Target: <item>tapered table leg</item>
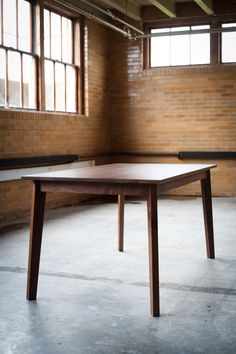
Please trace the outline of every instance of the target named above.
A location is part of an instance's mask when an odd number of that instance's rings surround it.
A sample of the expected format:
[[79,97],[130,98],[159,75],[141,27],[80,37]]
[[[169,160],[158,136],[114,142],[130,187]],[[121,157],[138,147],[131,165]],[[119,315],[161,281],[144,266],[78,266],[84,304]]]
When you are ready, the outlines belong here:
[[118,236],[118,248],[120,252],[123,252],[124,244],[124,202],[125,198],[123,194],[119,194],[118,197],[118,229],[119,227]]
[[151,185],[149,191],[147,203],[148,209],[148,230],[149,252],[149,266],[150,288],[150,308],[152,316],[155,317],[160,316],[160,310],[159,287],[159,268],[158,245],[158,233],[157,210],[157,189],[156,185]]
[[36,300],[39,268],[41,247],[42,234],[44,214],[46,193],[40,191],[40,184],[37,182],[33,183],[32,206],[31,212],[30,233],[29,253],[28,268],[27,291],[27,300]]
[[210,171],[207,171],[207,178],[201,180],[202,199],[203,205],[204,218],[205,230],[206,241],[207,255],[208,258],[215,258],[214,243],[213,223],[212,208],[211,184],[210,175]]

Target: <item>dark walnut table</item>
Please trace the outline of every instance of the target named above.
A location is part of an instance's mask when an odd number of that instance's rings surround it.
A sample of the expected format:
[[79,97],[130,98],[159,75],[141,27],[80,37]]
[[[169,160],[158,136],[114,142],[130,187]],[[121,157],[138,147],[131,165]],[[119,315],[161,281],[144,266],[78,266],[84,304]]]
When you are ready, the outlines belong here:
[[27,300],[36,300],[41,246],[43,223],[46,192],[68,192],[85,194],[104,195],[118,195],[119,225],[119,250],[123,251],[124,207],[124,196],[138,196],[147,198],[148,221],[149,261],[150,289],[150,308],[152,316],[160,316],[159,287],[158,250],[158,233],[157,202],[158,196],[170,190],[199,180],[201,184],[205,229],[207,256],[209,258],[214,258],[214,245],[211,192],[210,169],[217,166],[206,164],[136,164],[129,163],[125,164],[113,164],[84,168],[45,173],[21,177],[24,179],[31,179],[33,182],[33,188],[31,218],[29,254],[27,290]]

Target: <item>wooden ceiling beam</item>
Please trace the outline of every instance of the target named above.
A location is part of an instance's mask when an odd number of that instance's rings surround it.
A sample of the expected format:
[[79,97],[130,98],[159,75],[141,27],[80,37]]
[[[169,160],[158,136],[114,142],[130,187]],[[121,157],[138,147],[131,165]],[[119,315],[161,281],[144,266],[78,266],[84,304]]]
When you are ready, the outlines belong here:
[[115,9],[126,15],[131,18],[135,20],[140,22],[141,20],[141,16],[139,6],[135,5],[133,2],[121,0],[117,1],[113,0],[102,0],[101,2],[106,5],[109,9]]
[[171,0],[149,0],[149,2],[160,10],[168,16],[172,18],[176,17],[175,1]]
[[209,15],[210,15],[214,14],[212,0],[195,0],[195,1],[203,11]]

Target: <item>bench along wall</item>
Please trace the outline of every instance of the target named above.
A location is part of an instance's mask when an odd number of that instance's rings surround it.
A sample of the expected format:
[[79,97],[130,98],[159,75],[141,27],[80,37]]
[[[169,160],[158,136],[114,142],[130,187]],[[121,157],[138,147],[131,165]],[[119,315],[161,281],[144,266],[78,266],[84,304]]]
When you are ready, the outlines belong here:
[[[107,92],[108,88],[108,74],[107,70],[108,50],[107,30],[103,27],[89,21],[85,21],[88,28],[87,46],[85,49],[86,58],[89,58],[85,64],[86,70],[86,100],[87,116],[33,112],[24,112],[8,110],[0,110],[0,158],[51,155],[76,154],[80,156],[84,153],[91,152],[91,159],[93,154],[106,153],[110,148],[108,135],[109,133],[108,96]],[[31,201],[31,184],[27,181],[11,181],[0,183],[0,223],[17,217],[29,214],[29,210]],[[61,195],[49,194],[48,199],[47,206],[50,207],[66,204],[71,204],[78,201],[78,196],[74,194]],[[106,159],[99,159],[96,163],[107,163]]]

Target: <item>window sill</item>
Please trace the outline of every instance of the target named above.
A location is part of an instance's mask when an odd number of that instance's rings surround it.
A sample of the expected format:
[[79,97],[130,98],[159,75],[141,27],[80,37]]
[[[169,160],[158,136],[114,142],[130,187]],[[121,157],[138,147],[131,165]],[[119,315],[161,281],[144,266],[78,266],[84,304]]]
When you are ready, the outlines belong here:
[[0,111],[5,112],[22,113],[28,113],[37,115],[41,116],[40,115],[58,116],[56,117],[61,116],[71,118],[85,118],[89,115],[85,114],[76,113],[64,112],[60,112],[46,111],[42,111],[31,109],[12,108],[0,107]]
[[220,63],[216,64],[209,64],[187,65],[176,66],[156,67],[152,67],[144,68],[143,70],[144,74],[145,74],[149,75],[154,73],[162,75],[167,75],[175,73],[175,74],[179,73],[184,74],[184,73],[197,72],[213,72],[217,71],[218,72],[232,70],[236,71],[236,63]]

